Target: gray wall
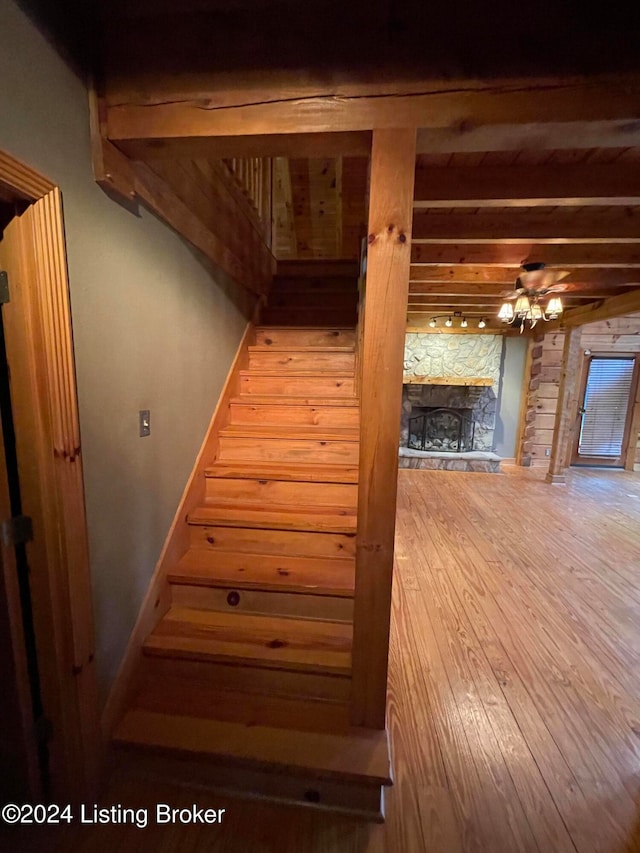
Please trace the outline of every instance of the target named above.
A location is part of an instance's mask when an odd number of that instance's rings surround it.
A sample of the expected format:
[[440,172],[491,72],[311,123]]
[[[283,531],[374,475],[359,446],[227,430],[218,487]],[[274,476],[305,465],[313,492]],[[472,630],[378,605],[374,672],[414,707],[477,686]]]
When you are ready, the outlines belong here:
[[[87,94],[83,86],[11,0],[0,0],[0,148],[31,165],[62,188],[64,203],[96,624],[98,669],[103,700],[119,665],[145,591],[250,312],[249,299],[170,230],[144,210],[132,214],[107,197],[94,182],[91,170]],[[138,409],[151,409],[152,432],[149,438],[138,438]]]
[[505,336],[501,369],[500,397],[498,403],[498,412],[494,437],[495,443],[495,452],[506,458],[513,458],[515,455],[518,425],[528,339],[520,337],[509,337]]

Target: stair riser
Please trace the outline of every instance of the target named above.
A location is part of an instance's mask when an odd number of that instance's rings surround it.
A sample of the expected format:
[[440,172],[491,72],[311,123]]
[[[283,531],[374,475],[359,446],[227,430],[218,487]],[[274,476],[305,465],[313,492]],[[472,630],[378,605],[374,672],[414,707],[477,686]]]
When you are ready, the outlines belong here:
[[273,641],[283,644],[273,648],[269,639],[262,643],[239,644],[229,639],[229,629],[217,632],[217,642],[213,645],[205,635],[200,642],[191,637],[159,636],[157,628],[145,642],[143,649],[146,655],[154,655],[173,660],[177,659],[196,660],[283,671],[330,674],[338,676],[350,675],[351,659],[350,651],[340,647],[334,638],[327,638],[323,644],[315,642],[313,647],[301,648],[287,638],[282,640],[276,635]]
[[354,379],[350,377],[329,377],[315,376],[311,377],[279,376],[265,376],[246,374],[241,377],[241,395],[282,395],[316,397],[328,396],[333,397],[354,397]]
[[312,292],[333,293],[337,292],[348,293],[357,293],[357,280],[351,276],[346,277],[338,277],[325,279],[319,278],[298,278],[294,277],[286,278],[276,278],[273,283],[271,294],[276,295],[292,293],[305,293]]
[[259,327],[256,332],[256,344],[262,346],[289,347],[312,346],[316,347],[329,346],[355,346],[355,332],[354,328],[338,329],[321,329],[269,328]]
[[[161,680],[153,673],[146,672],[143,676],[140,691],[134,703],[134,707],[152,712],[191,716],[250,725],[262,725],[310,731],[338,732],[347,730],[349,725],[349,706],[347,702],[332,702],[324,700],[284,697],[279,695],[269,696],[260,693],[228,690],[221,690],[218,684],[209,680],[196,680],[166,673]],[[152,660],[147,657],[146,664]]]
[[268,303],[270,309],[285,309],[289,310],[308,309],[336,310],[341,311],[355,310],[358,299],[357,291],[353,287],[351,292],[341,292],[329,291],[319,292],[309,289],[302,292],[294,292],[282,293],[277,291],[270,294]]
[[213,690],[237,691],[276,695],[293,699],[316,699],[339,703],[348,702],[350,697],[351,682],[349,678],[318,673],[291,672],[199,661],[173,660],[152,656],[143,656],[141,664],[142,676],[146,683],[161,683],[173,677],[187,684],[210,686]]
[[200,549],[193,549],[188,551],[175,568],[169,571],[168,578],[171,583],[205,587],[256,590],[276,592],[303,593],[307,595],[325,595],[335,597],[353,598],[355,566],[353,560],[334,558],[327,559],[263,554],[258,555],[234,553]]
[[345,466],[312,465],[306,464],[285,466],[278,463],[258,463],[252,461],[248,462],[223,463],[219,462],[207,469],[207,476],[220,478],[243,479],[253,479],[257,477],[261,479],[295,482],[342,483],[350,484],[357,483],[358,477],[357,465]]
[[352,484],[290,482],[284,481],[219,478],[208,477],[206,484],[207,499],[213,502],[225,501],[262,502],[266,505],[281,504],[307,506],[357,507],[357,485]]
[[258,405],[231,403],[231,425],[282,425],[299,426],[312,425],[337,428],[346,427],[358,427],[360,418],[358,407],[340,406],[299,406],[277,405]]
[[231,588],[211,588],[180,584],[171,584],[172,603],[178,606],[226,612],[233,612],[285,616],[346,622],[351,622],[353,618],[353,600],[331,596],[321,596],[248,590],[239,590]]
[[267,351],[251,352],[249,362],[249,369],[264,370],[288,370],[347,371],[355,369],[355,353],[343,352],[330,353],[322,352],[307,352],[290,353],[279,351]]
[[235,462],[251,460],[288,462],[358,464],[359,444],[354,441],[318,441],[302,439],[276,439],[238,438],[225,436],[220,438],[217,459],[223,462]]
[[279,262],[276,275],[276,282],[282,279],[295,278],[306,279],[313,278],[326,280],[349,277],[356,281],[359,273],[359,266],[357,261],[343,259],[335,260],[299,260],[283,260]]
[[345,309],[301,308],[297,309],[293,308],[269,308],[264,311],[262,322],[266,325],[290,325],[294,326],[305,325],[346,326],[355,326],[356,320],[356,310],[350,311]]
[[336,533],[321,533],[234,528],[228,527],[190,525],[190,538],[192,547],[249,554],[266,554],[292,556],[327,557],[355,557],[355,535]]
[[[138,778],[148,784],[150,778],[153,782],[175,786],[176,782],[199,793],[196,798],[200,804],[209,792],[210,808],[218,808],[221,794],[243,799],[271,802],[277,805],[295,806],[362,821],[382,823],[384,819],[384,791],[379,787],[340,783],[317,778],[317,773],[292,776],[267,770],[215,763],[168,754],[158,755],[124,746],[117,749],[118,763],[126,778]],[[309,791],[313,791],[313,803],[309,797]]]

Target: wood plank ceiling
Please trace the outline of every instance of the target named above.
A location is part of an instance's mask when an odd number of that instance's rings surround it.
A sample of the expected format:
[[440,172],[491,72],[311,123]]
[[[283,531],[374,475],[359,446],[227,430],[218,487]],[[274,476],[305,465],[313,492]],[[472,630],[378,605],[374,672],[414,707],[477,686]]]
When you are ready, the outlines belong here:
[[429,154],[419,154],[417,160],[408,327],[427,327],[431,316],[458,312],[467,318],[471,329],[482,316],[489,320],[488,327],[500,326],[495,318],[505,292],[513,288],[521,263],[539,261],[570,273],[563,279],[571,288],[561,295],[567,309],[640,288],[640,148],[601,148],[595,149],[535,150]]
[[366,203],[368,160],[364,157],[337,156],[321,158],[274,158],[274,252],[279,259],[325,259],[329,258],[358,259],[360,251],[360,242],[366,231]]
[[[482,317],[490,329],[505,328],[495,319],[505,293],[513,289],[522,262],[542,261],[550,268],[569,272],[563,280],[569,287],[562,295],[565,308],[575,308],[640,288],[640,147],[437,153],[417,155],[412,257],[407,323],[410,328],[427,328],[431,317],[438,317],[437,328],[443,328],[447,316],[467,318],[469,331],[473,331]],[[358,258],[360,240],[366,231],[367,158],[361,157],[276,158],[274,172],[274,250],[278,258]]]
[[[222,158],[275,157],[275,253],[282,258],[355,258],[365,229],[367,158],[373,128],[416,127],[418,152],[409,313],[410,326],[427,326],[432,315],[459,311],[471,319],[495,316],[504,290],[512,287],[522,261],[539,261],[569,271],[568,308],[638,289],[640,262],[640,146],[638,115],[638,64],[634,22],[623,3],[602,16],[579,15],[550,2],[526,8],[501,0],[490,16],[469,16],[446,4],[345,3],[338,0],[255,2],[244,0],[101,0],[101,134],[118,156],[148,163],[156,159],[211,163]],[[254,246],[233,234],[245,263]],[[494,50],[495,20],[500,20],[501,49]],[[600,51],[603,37],[617,49]],[[540,21],[553,21],[541,38]],[[215,214],[216,237],[225,238]]]

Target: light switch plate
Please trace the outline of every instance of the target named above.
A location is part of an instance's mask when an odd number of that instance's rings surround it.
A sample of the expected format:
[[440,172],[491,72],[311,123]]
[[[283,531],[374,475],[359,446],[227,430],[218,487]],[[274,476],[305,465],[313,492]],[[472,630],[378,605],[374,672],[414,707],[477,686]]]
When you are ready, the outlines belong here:
[[139,437],[145,437],[150,435],[150,410],[139,410]]

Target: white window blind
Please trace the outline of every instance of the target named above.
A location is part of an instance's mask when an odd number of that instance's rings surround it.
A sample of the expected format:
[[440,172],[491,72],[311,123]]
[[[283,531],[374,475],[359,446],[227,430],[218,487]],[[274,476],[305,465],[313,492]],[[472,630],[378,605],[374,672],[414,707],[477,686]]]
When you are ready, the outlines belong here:
[[626,358],[593,358],[590,363],[584,405],[585,411],[581,427],[578,454],[582,456],[620,457],[621,453],[634,368],[634,359]]

